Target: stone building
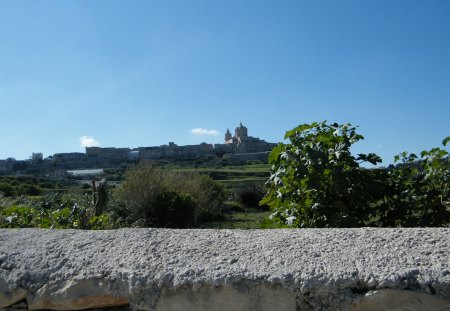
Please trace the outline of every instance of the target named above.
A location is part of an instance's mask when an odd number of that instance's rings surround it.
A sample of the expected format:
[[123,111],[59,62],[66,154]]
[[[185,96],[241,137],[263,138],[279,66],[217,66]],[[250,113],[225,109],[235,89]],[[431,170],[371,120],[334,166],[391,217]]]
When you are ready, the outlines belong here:
[[276,145],[254,137],[248,136],[248,130],[242,123],[236,128],[234,137],[228,129],[225,135],[225,144],[212,144],[202,143],[198,145],[191,145],[179,146],[172,141],[167,145],[148,147],[141,147],[133,149],[125,148],[114,148],[86,147],[86,157],[91,160],[95,159],[99,161],[114,162],[120,162],[132,160],[144,160],[173,159],[186,160],[202,158],[211,155],[221,157],[226,154],[260,153],[269,151]]
[[31,158],[30,156],[30,160],[36,162],[43,161],[43,153],[37,152],[39,153],[34,153],[33,151]]
[[53,155],[53,161],[57,162],[60,161],[67,162],[78,161],[82,161],[85,157],[86,155],[83,153],[75,152],[71,152],[73,153],[57,153]]
[[238,142],[243,140],[247,138],[248,138],[248,131],[246,127],[244,126],[243,126],[242,122],[241,122],[239,127],[236,127],[235,131],[235,135],[234,140],[235,138]]
[[225,142],[226,144],[230,144],[234,142],[233,141],[232,135],[229,130],[228,128],[227,131],[225,135]]
[[106,148],[96,147],[86,147],[86,156],[91,160],[95,159],[100,161],[111,162],[119,162],[128,161],[130,157],[131,149],[129,148],[120,148],[110,147]]
[[258,138],[249,136],[247,127],[243,126],[242,121],[239,126],[235,128],[235,134],[232,138],[230,131],[227,129],[225,136],[225,143],[229,148],[229,153],[239,154],[246,153],[257,153],[270,151],[274,147],[278,144],[276,144],[267,142]]

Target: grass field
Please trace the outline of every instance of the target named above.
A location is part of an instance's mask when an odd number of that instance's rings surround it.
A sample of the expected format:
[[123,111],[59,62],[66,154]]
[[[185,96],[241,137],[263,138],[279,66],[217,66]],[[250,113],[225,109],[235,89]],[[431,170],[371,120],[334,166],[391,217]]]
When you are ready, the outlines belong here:
[[193,167],[170,167],[165,168],[180,172],[193,172],[201,174],[206,174],[229,190],[234,190],[242,188],[249,185],[255,184],[261,186],[268,180],[270,173],[270,165],[266,164],[246,164],[244,165],[240,165],[220,167],[201,167],[197,168]]
[[206,229],[260,229],[265,227],[270,214],[270,212],[253,209],[246,209],[242,212],[237,212],[225,214],[225,219],[220,221],[210,222],[203,224],[201,228]]

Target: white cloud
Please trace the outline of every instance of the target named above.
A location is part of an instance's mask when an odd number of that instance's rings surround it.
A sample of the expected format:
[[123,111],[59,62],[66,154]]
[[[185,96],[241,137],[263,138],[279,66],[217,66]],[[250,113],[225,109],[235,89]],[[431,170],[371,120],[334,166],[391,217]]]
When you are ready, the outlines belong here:
[[80,138],[80,143],[81,147],[93,147],[100,146],[100,142],[96,140],[91,136],[84,136]]
[[201,135],[212,136],[216,136],[220,134],[217,130],[212,129],[212,130],[200,128],[195,128],[191,130],[191,133],[195,135]]

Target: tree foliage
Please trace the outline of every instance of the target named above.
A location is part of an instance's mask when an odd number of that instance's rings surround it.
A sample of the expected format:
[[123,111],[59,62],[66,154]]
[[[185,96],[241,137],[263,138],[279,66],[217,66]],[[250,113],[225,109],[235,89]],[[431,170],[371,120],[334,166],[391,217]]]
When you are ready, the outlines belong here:
[[405,153],[396,160],[402,160],[402,165],[389,171],[383,170],[370,170],[361,168],[360,164],[366,162],[376,165],[381,162],[381,158],[374,153],[351,155],[351,146],[363,138],[351,124],[329,124],[323,122],[301,125],[287,132],[285,137],[290,143],[280,143],[270,154],[269,161],[272,166],[270,178],[266,184],[268,191],[261,203],[269,205],[273,211],[272,218],[279,223],[297,227],[354,227],[371,225],[376,226],[428,226],[449,224],[449,192],[448,188],[449,172],[448,152],[438,148],[422,152],[420,161],[416,161],[418,156]]

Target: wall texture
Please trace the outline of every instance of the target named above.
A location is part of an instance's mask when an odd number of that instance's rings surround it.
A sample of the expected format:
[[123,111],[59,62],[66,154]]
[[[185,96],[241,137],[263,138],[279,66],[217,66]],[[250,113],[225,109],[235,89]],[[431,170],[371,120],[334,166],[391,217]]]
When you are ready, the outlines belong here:
[[450,310],[450,269],[449,265],[450,229],[443,228],[385,229],[362,228],[357,229],[251,230],[194,230],[130,229],[111,231],[46,230],[36,229],[0,229],[0,309],[13,310],[27,309],[76,310],[95,308],[107,308],[115,310],[334,310]]

